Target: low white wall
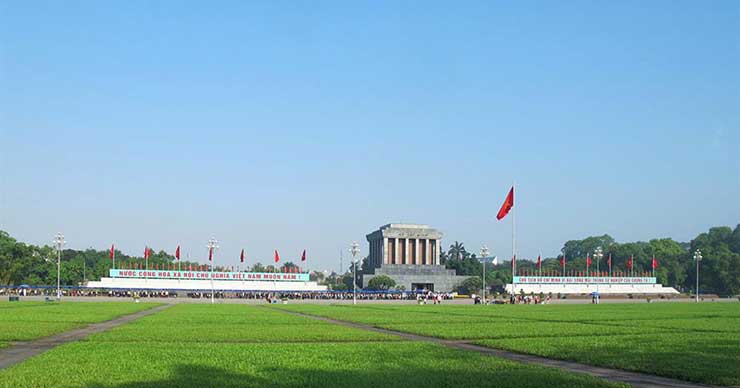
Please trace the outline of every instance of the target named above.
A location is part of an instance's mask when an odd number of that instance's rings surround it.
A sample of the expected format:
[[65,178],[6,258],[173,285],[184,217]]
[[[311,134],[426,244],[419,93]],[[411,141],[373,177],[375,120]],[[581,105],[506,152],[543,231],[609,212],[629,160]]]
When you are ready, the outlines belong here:
[[[527,294],[533,293],[538,294],[541,292],[545,294],[551,293],[554,294],[589,294],[597,291],[597,286],[593,284],[586,285],[576,284],[516,284],[515,286],[507,283],[506,288],[507,292],[517,294],[522,290]],[[624,295],[629,294],[680,294],[677,290],[671,287],[665,287],[660,284],[628,284],[626,285],[598,285],[598,292],[603,295],[612,294],[620,294]]]
[[[103,278],[99,281],[90,281],[87,285],[88,288],[110,288],[133,289],[152,289],[175,290],[209,290],[212,288],[210,280],[193,280],[159,279],[121,278]],[[312,282],[276,281],[245,281],[223,280],[213,280],[213,289],[218,290],[247,291],[325,291],[328,287]]]

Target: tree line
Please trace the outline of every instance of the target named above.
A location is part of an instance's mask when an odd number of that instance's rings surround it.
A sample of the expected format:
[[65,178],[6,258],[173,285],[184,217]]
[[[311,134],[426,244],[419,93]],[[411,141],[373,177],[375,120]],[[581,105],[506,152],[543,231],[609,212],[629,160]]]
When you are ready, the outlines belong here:
[[[655,274],[658,282],[664,285],[673,287],[682,292],[694,291],[696,279],[696,263],[693,258],[696,249],[701,251],[703,258],[700,264],[700,289],[702,293],[713,293],[721,295],[740,295],[740,224],[733,229],[727,226],[713,227],[686,243],[678,242],[670,238],[653,239],[649,241],[619,243],[607,234],[599,236],[592,236],[579,240],[572,240],[565,242],[558,256],[542,258],[542,272],[559,273],[563,270],[559,261],[565,256],[566,270],[586,271],[586,255],[592,256],[597,247],[601,247],[604,255],[600,262],[600,272],[607,272],[607,259],[611,254],[613,271],[628,272],[627,263],[633,257],[633,269],[635,273],[648,273],[652,271],[652,258],[656,257],[658,264]],[[446,251],[441,252],[440,258],[447,268],[455,269],[459,275],[476,277],[467,284],[473,289],[477,283],[481,287],[482,265],[476,254],[468,251],[462,242],[455,241]],[[486,286],[492,289],[502,289],[503,285],[512,282],[512,272],[511,259],[507,258],[496,265],[486,265]],[[523,260],[519,258],[516,264],[517,273],[537,274],[538,270],[534,258]],[[596,264],[593,260],[590,270],[595,271]]]
[[[47,245],[38,246],[17,241],[6,232],[0,230],[0,285],[55,285],[57,281],[57,253],[55,248]],[[89,248],[84,250],[68,249],[62,249],[61,254],[60,277],[60,284],[68,286],[75,286],[83,284],[87,280],[98,280],[103,277],[107,277],[112,266],[108,250],[97,250]],[[152,249],[148,262],[148,269],[161,269],[178,268],[178,263],[174,255],[161,250],[157,251]],[[144,258],[126,255],[119,250],[115,250],[115,256],[116,268],[144,268]],[[250,270],[256,272],[292,272],[299,266],[289,261],[277,266],[258,263],[251,266]],[[208,266],[194,261],[183,260],[179,263],[182,270],[195,269],[203,269],[208,270]],[[231,268],[215,266],[213,270],[231,270]]]

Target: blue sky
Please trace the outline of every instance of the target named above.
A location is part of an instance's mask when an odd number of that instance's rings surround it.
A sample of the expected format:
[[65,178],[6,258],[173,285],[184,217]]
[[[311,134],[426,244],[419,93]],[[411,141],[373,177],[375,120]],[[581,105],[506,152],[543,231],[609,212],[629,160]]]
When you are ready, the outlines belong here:
[[55,232],[64,231],[71,248],[104,247],[113,242],[128,254],[140,254],[145,244],[172,251],[178,243],[192,259],[205,259],[207,239],[214,236],[222,242],[217,261],[236,265],[240,248],[246,248],[249,261],[267,262],[275,247],[287,261],[307,247],[312,268],[337,268],[339,251],[358,239],[367,254],[365,234],[388,222],[424,222],[445,232],[445,246],[458,239],[475,252],[484,241],[497,256],[510,256],[510,221],[496,222],[495,215],[512,181],[517,183],[517,231],[520,256],[555,255],[564,241],[607,232],[622,242],[669,236],[684,242],[711,226],[740,223],[740,5],[737,1],[565,2],[287,2],[19,2],[2,2],[0,7],[0,228],[29,243],[48,243]]

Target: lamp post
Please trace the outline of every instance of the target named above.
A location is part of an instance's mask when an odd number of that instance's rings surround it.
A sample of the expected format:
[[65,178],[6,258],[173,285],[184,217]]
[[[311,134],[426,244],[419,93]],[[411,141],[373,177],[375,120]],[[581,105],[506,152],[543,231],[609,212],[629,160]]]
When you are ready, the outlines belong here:
[[351,253],[353,260],[352,258],[353,282],[353,304],[356,305],[356,258],[357,254],[360,252],[359,245],[356,241],[351,244],[351,246],[349,252]]
[[211,303],[214,304],[215,303],[214,294],[215,293],[213,277],[213,265],[215,253],[214,251],[219,248],[218,242],[215,238],[211,238],[208,242],[207,246],[209,250],[209,259],[211,259],[210,272],[211,284],[212,288],[211,299]]
[[480,249],[480,253],[482,261],[483,274],[482,278],[483,282],[483,299],[484,305],[486,302],[486,282],[485,278],[486,274],[486,268],[485,264],[486,258],[489,254],[489,249],[484,243]]
[[698,248],[695,252],[693,257],[696,262],[696,291],[695,300],[697,304],[699,301],[699,265],[701,261],[703,258],[700,250]]
[[66,242],[64,239],[64,235],[60,232],[54,237],[54,244],[57,251],[57,298],[58,302],[61,298],[60,279],[60,270],[61,252],[63,247]]
[[599,275],[599,262],[603,257],[603,251],[601,246],[598,246],[595,251],[593,255],[595,260],[596,260],[597,271],[596,290],[596,302],[598,305],[600,297],[599,292],[599,280],[600,282]]

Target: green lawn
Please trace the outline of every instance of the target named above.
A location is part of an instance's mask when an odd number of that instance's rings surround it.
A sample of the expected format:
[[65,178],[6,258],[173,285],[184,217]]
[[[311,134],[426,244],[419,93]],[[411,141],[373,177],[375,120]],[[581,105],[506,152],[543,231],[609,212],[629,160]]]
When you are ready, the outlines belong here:
[[472,340],[481,345],[602,366],[637,371],[703,383],[723,385],[740,385],[740,303],[662,303],[646,304],[561,305],[505,305],[483,306],[461,305],[359,305],[286,305],[279,308],[343,320],[352,321],[404,332],[455,340]]
[[89,340],[119,342],[176,342],[180,343],[199,342],[270,342],[274,343],[287,342],[313,342],[330,341],[335,342],[358,341],[399,341],[399,336],[387,335],[335,325],[328,325],[318,321],[309,319],[259,307],[239,305],[223,305],[213,306],[206,304],[180,305],[169,308],[164,311],[90,337]]
[[551,387],[613,387],[618,386],[592,377],[517,363],[426,342],[405,341],[393,336],[339,326],[289,314],[264,307],[239,305],[200,305],[182,304],[79,342],[63,345],[0,372],[0,387],[327,387],[498,387],[502,386],[539,387],[545,384]]
[[144,303],[137,304],[131,303],[113,303],[91,302],[78,303],[70,302],[55,303],[35,302],[0,302],[0,342],[19,341],[26,341],[55,334],[92,323],[106,321],[120,316],[129,314],[156,306],[156,304]]
[[638,371],[693,381],[719,385],[737,385],[740,381],[740,336],[723,333],[668,333],[625,336],[563,337],[539,338],[535,340],[526,338],[481,340],[476,343],[486,346],[540,355],[551,358],[570,360],[604,366]]

